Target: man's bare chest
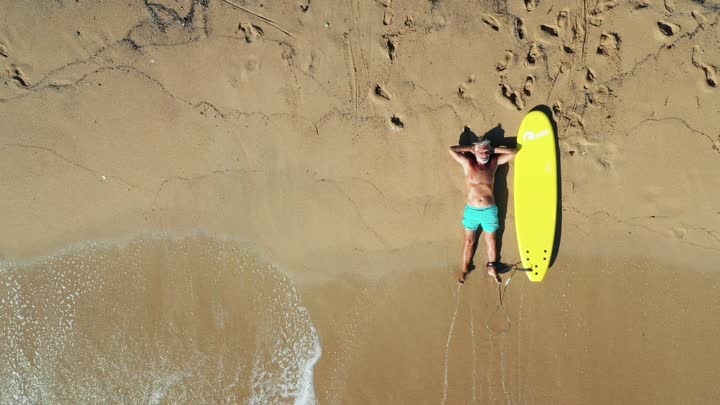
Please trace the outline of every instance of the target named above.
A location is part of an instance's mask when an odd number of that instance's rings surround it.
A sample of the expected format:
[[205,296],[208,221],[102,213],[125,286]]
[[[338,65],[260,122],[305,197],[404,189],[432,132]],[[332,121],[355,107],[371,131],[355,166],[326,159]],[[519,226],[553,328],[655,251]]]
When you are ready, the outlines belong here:
[[485,167],[473,166],[469,166],[466,170],[466,179],[468,183],[473,184],[492,184],[494,175],[495,168],[489,165]]

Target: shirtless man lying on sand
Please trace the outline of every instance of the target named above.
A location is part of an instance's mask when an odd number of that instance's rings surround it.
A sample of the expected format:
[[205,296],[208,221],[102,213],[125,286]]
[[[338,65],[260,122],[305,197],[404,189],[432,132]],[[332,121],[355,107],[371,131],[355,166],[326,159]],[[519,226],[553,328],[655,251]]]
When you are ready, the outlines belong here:
[[483,231],[487,250],[487,272],[500,284],[501,279],[497,272],[497,263],[496,232],[499,228],[498,209],[495,203],[493,192],[495,172],[498,166],[506,163],[513,159],[517,152],[516,149],[503,147],[492,148],[490,140],[482,138],[471,146],[451,146],[449,151],[453,158],[463,166],[467,191],[466,205],[462,222],[465,228],[465,232],[462,271],[458,280],[460,285],[464,284],[466,278],[469,272],[473,257],[477,246],[478,232]]

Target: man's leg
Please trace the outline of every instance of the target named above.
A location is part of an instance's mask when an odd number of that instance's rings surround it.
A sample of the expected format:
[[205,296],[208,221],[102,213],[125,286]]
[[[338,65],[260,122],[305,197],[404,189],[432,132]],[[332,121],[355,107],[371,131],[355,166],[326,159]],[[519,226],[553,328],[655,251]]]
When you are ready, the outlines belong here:
[[465,234],[464,239],[463,258],[462,271],[458,280],[460,284],[463,284],[470,270],[471,263],[477,247],[477,242],[478,236],[477,231],[469,230],[471,229],[464,228]]
[[[488,262],[494,263],[497,259],[496,236],[496,232],[484,232],[484,238],[486,243],[487,253],[487,258]],[[496,268],[492,266],[487,266],[487,270],[489,275],[494,278],[496,282],[501,283],[502,281],[498,273]]]

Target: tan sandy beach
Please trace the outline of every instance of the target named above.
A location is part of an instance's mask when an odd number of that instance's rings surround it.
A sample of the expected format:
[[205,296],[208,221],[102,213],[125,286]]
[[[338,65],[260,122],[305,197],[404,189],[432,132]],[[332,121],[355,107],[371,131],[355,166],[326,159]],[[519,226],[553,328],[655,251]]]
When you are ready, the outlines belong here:
[[[714,403],[720,395],[715,379],[720,350],[714,343],[720,327],[720,4],[717,0],[537,1],[364,0],[278,2],[206,0],[0,2],[0,403],[207,403],[440,404]],[[521,272],[505,272],[501,288],[479,270],[459,289],[456,283],[462,249],[463,172],[446,151],[471,133],[511,145],[524,115],[537,106],[549,108],[558,129],[562,209],[559,252],[543,283],[533,283]],[[497,171],[495,194],[501,218],[501,261],[519,263],[515,230],[513,162]],[[486,261],[480,248],[475,262]]]

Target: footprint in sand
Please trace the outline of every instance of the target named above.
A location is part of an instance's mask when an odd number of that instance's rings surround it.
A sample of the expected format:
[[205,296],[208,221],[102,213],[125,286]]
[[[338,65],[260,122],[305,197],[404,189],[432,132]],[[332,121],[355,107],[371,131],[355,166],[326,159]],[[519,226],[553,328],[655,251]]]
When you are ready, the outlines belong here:
[[706,82],[709,86],[714,87],[718,87],[718,81],[717,74],[714,67],[706,63],[701,60],[701,55],[703,52],[697,44],[693,48],[692,61],[693,65],[700,69],[704,71],[706,78]]
[[7,57],[5,58],[9,57],[9,51],[7,47],[7,46],[2,43],[0,43],[0,56]]
[[505,51],[503,60],[502,60],[496,64],[496,70],[498,73],[503,72],[510,68],[515,62],[517,58],[515,54],[511,50]]
[[578,114],[572,111],[566,112],[564,106],[563,102],[561,100],[557,100],[553,105],[552,109],[555,116],[559,119],[564,119],[570,127],[579,127],[584,128],[585,124],[583,118]]
[[597,15],[609,10],[613,8],[618,4],[617,0],[607,0],[603,1],[600,1],[597,5],[592,11],[592,14]]
[[552,25],[542,24],[540,27],[541,30],[547,33],[552,36],[557,37],[559,36],[559,28],[556,26]]
[[572,111],[571,111],[564,114],[564,118],[568,120],[568,124],[572,127],[578,127],[585,128],[585,124],[583,118],[578,114]]
[[531,65],[533,65],[543,58],[543,53],[540,47],[537,43],[533,42],[531,45],[526,58],[527,62]]
[[592,68],[588,67],[587,68],[586,77],[586,81],[590,83],[594,82],[596,77],[596,74]]
[[500,23],[499,22],[496,18],[491,15],[487,14],[483,14],[481,17],[483,22],[484,22],[496,31],[499,31],[500,27]]
[[600,37],[600,42],[597,51],[598,54],[608,56],[614,56],[620,48],[621,39],[618,33],[612,32],[603,32]]
[[397,39],[392,37],[388,35],[383,36],[386,40],[386,46],[388,51],[388,55],[391,61],[394,61],[397,57],[397,49],[398,45],[397,43]]
[[405,125],[403,121],[397,115],[393,115],[390,120],[391,125],[394,129],[399,130],[403,129]]
[[578,16],[572,27],[572,34],[573,32],[572,38],[574,42],[580,42],[584,40],[585,32],[585,30],[583,26],[583,22],[580,18],[579,16]]
[[394,14],[394,9],[391,2],[389,1],[388,1],[383,17],[383,24],[386,25],[390,25],[392,22]]
[[381,97],[385,99],[390,100],[392,99],[392,94],[386,89],[384,85],[378,83],[375,87],[374,92],[376,96]]
[[635,8],[637,9],[642,8],[646,8],[650,6],[650,0],[638,0]]
[[242,30],[245,36],[246,42],[251,43],[263,36],[264,32],[262,28],[249,22],[244,22],[239,24],[238,28]]
[[588,84],[584,85],[585,90],[586,106],[602,106],[607,103],[611,95],[611,90],[607,87],[603,85],[599,85],[595,86]]
[[587,22],[591,25],[596,26],[598,27],[602,25],[603,21],[603,17],[599,16],[592,16],[592,15],[587,17]]
[[387,8],[384,13],[383,20],[383,24],[385,25],[389,25],[392,23],[393,15],[393,9],[391,8]]
[[415,23],[414,19],[410,16],[406,16],[405,23],[404,21],[405,26],[411,29],[412,29],[415,27]]
[[20,68],[13,65],[11,65],[9,69],[10,77],[14,80],[21,86],[27,88],[31,86],[31,82]]
[[524,101],[520,93],[512,88],[512,86],[506,83],[500,84],[502,95],[514,105],[518,110],[522,110],[524,107]]
[[531,11],[536,7],[539,2],[539,0],[524,0],[524,1],[526,8],[527,11]]
[[665,8],[669,13],[673,13],[675,10],[675,4],[674,0],[665,0],[664,3]]
[[569,23],[569,9],[565,8],[558,13],[557,21],[557,25],[559,30],[561,34],[563,34],[568,31],[567,30]]
[[470,87],[475,81],[475,75],[471,74],[467,80],[466,82],[460,84],[458,88],[458,96],[461,98],[465,98],[468,91]]
[[515,32],[518,38],[518,39],[523,40],[527,35],[525,24],[524,20],[521,18],[517,18],[515,21]]
[[527,77],[523,86],[523,91],[525,95],[530,96],[531,96],[535,84],[535,80],[534,76],[531,75],[527,76]]
[[707,26],[707,19],[704,15],[699,12],[695,10],[693,10],[691,14],[701,29],[705,30]]
[[[562,9],[558,14],[556,21],[557,21],[557,25],[543,24],[540,26],[540,30],[554,37],[558,37],[563,36],[564,38],[568,28],[569,20],[569,9]],[[576,27],[573,27],[575,31],[579,25],[576,25]],[[572,51],[567,53],[573,53]]]
[[679,25],[666,21],[661,20],[657,22],[658,27],[661,33],[665,35],[666,36],[672,36],[679,32],[681,28]]

